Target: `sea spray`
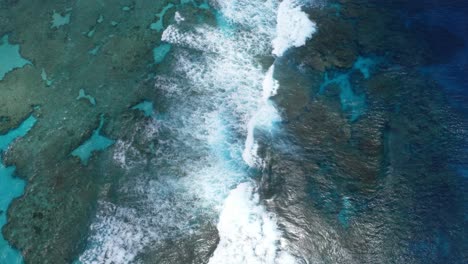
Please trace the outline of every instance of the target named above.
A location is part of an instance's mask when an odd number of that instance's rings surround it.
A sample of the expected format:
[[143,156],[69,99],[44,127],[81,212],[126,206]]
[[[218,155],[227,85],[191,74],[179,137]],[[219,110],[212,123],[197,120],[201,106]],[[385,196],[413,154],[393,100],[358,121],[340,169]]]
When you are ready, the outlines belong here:
[[[272,41],[273,50],[272,54],[280,58],[289,48],[303,46],[316,30],[316,24],[310,20],[307,14],[302,11],[299,3],[294,0],[285,0],[279,4],[277,13],[276,32],[274,39]],[[280,84],[273,78],[274,70],[274,65],[272,65],[267,72],[263,84],[263,94],[257,111],[248,123],[248,130],[243,157],[245,162],[251,167],[260,166],[261,162],[257,155],[258,145],[254,139],[254,134],[255,128],[259,127],[265,129],[271,129],[272,124],[280,120],[279,114],[269,99],[276,94]]]
[[262,86],[263,86],[262,96],[257,111],[249,121],[247,127],[247,134],[244,151],[242,156],[244,160],[251,168],[262,164],[261,159],[257,156],[258,144],[254,138],[254,132],[256,128],[260,128],[271,131],[273,124],[281,119],[277,110],[270,100],[270,98],[276,94],[279,87],[278,82],[273,78],[274,68],[273,64],[268,70]]
[[[218,224],[220,239],[218,247],[210,260],[209,264],[266,263],[270,264],[279,263],[297,263],[296,259],[285,250],[285,244],[281,237],[281,232],[278,228],[274,214],[266,211],[260,201],[253,182],[247,182],[241,184],[229,194],[224,204]],[[259,129],[271,131],[274,123],[282,120],[270,97],[276,95],[279,86],[278,82],[274,78],[274,63],[268,70],[262,83],[263,91],[256,111],[248,122],[247,127],[247,133],[244,150],[242,155],[243,159],[249,167],[263,167],[264,163],[257,153],[259,144],[255,141],[255,130]],[[276,35],[272,42],[274,55],[279,57],[283,55],[285,51],[292,47],[298,47],[304,45],[306,41],[316,30],[314,22],[310,21],[306,13],[302,12],[299,5],[294,0],[285,0],[279,5],[277,15]]]
[[316,32],[316,24],[309,19],[308,15],[301,10],[300,2],[295,0],[283,0],[278,7],[277,17],[276,36],[273,42],[273,54],[279,57],[283,55],[287,50],[293,47],[299,47],[305,45],[306,41]]
[[[155,87],[168,103],[165,112],[165,119],[158,123],[158,133],[147,135],[157,141],[156,153],[151,165],[158,169],[143,175],[133,175],[118,191],[122,197],[131,197],[129,202],[114,203],[106,200],[99,201],[97,216],[92,225],[87,248],[80,258],[82,263],[131,263],[149,248],[158,253],[160,244],[173,239],[182,240],[199,232],[201,223],[208,222],[215,223],[219,221],[218,229],[220,241],[209,263],[227,263],[228,259],[236,260],[252,257],[250,263],[293,263],[294,259],[282,249],[281,233],[277,226],[274,214],[266,211],[260,200],[255,183],[249,180],[249,166],[258,163],[256,149],[250,149],[254,162],[245,164],[246,143],[249,134],[255,147],[254,129],[271,130],[280,117],[270,97],[274,95],[279,86],[274,77],[274,65],[265,72],[258,58],[272,55],[272,43],[275,38],[278,1],[243,0],[233,1],[217,1],[217,14],[226,22],[215,27],[198,20],[189,19],[190,14],[178,9],[177,17],[183,17],[167,27],[162,34],[162,41],[171,45],[171,51],[162,63],[171,70],[157,75]],[[116,163],[123,168],[131,167],[129,148],[115,147]],[[246,209],[232,219],[236,204]],[[226,34],[226,29],[221,27],[236,28],[235,34]],[[249,243],[249,234],[255,235],[255,240]],[[117,146],[127,146],[129,142],[119,142]],[[258,258],[253,252],[261,252],[264,256]],[[235,243],[228,242],[235,238]]]

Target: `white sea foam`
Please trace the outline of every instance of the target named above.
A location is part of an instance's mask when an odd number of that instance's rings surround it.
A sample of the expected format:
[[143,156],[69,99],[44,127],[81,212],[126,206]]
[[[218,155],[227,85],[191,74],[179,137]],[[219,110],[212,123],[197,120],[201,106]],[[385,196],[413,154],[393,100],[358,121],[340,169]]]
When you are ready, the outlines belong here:
[[[158,168],[155,175],[129,175],[127,182],[118,190],[120,199],[119,204],[100,201],[97,218],[92,225],[87,249],[79,259],[84,263],[131,263],[148,247],[157,248],[161,241],[177,237],[179,239],[198,231],[198,223],[205,221],[216,222],[220,213],[218,226],[221,240],[210,263],[256,263],[294,263],[294,258],[285,252],[274,215],[266,211],[257,194],[253,182],[238,184],[249,180],[243,156],[251,156],[254,162],[246,162],[252,166],[259,163],[254,133],[256,129],[272,131],[274,123],[280,120],[279,113],[269,98],[277,93],[278,83],[273,77],[274,69],[273,65],[266,72],[257,60],[257,56],[270,56],[272,48],[271,44],[275,38],[278,0],[223,0],[217,2],[221,15],[237,30],[235,34],[226,34],[222,29],[203,24],[187,25],[189,19],[179,19],[163,31],[162,40],[171,44],[171,74],[157,74],[156,89],[170,102],[160,128],[165,137],[148,131],[148,137],[153,137],[157,143],[152,166]],[[118,164],[134,164],[131,159],[136,159],[133,148],[128,147],[129,141],[117,144],[115,160]],[[185,18],[189,16],[179,9],[178,15]],[[293,41],[292,46],[300,44]]]
[[[272,264],[279,263],[283,264],[296,263],[296,259],[285,250],[281,243],[281,233],[278,229],[274,215],[266,211],[260,202],[258,195],[250,183],[243,183],[230,193],[225,202],[218,225],[220,241],[218,246],[210,260],[209,264],[234,264],[245,263]],[[277,15],[276,36],[273,42],[273,54],[280,57],[287,49],[304,45],[306,41],[315,31],[315,25],[301,9],[299,5],[293,0],[284,0],[279,6]],[[247,134],[242,158],[251,167],[262,165],[262,160],[257,156],[258,144],[255,140],[255,129],[259,128],[271,130],[273,123],[279,121],[280,117],[270,98],[276,94],[279,87],[278,83],[274,78],[274,64],[266,74],[262,85],[263,89],[261,98],[256,111],[247,124]]]
[[120,264],[133,263],[135,259],[148,246],[156,247],[166,239],[176,238],[181,236],[193,234],[198,227],[195,223],[192,227],[186,223],[196,218],[196,210],[193,197],[184,194],[185,189],[180,186],[180,182],[173,179],[150,180],[144,177],[135,179],[119,190],[120,199],[128,200],[124,205],[117,205],[108,201],[100,201],[98,205],[98,213],[96,219],[90,228],[90,236],[87,249],[80,257],[81,263],[104,264]]
[[267,0],[263,1],[255,0],[220,0],[216,1],[223,16],[226,20],[245,30],[253,30],[256,37],[262,38],[258,44],[268,43],[268,41],[272,35],[275,22],[276,11],[278,6],[278,0]]
[[[273,46],[273,54],[277,56],[282,56],[285,51],[292,47],[298,47],[304,45],[307,39],[311,37],[316,30],[316,24],[309,19],[307,14],[302,11],[299,3],[295,0],[284,0],[279,5],[277,13],[276,35],[272,42]],[[263,96],[257,111],[248,123],[248,130],[243,157],[244,161],[251,167],[258,166],[262,164],[261,160],[257,157],[258,145],[255,141],[254,136],[255,129],[259,127],[271,129],[272,124],[280,120],[279,116],[275,108],[272,104],[269,98],[275,95],[279,86],[273,76],[274,70],[274,64],[268,71],[263,82]]]
[[[104,202],[100,202],[99,206],[102,211],[113,211],[113,216],[98,214],[97,219],[91,226],[91,232],[100,234],[93,237],[93,244],[84,253],[80,258],[81,263],[99,264],[130,263],[138,253],[148,242],[143,226],[134,225],[134,219],[138,218],[135,210],[124,208],[119,208],[112,204]],[[130,221],[124,221],[128,218]]]
[[242,156],[245,162],[251,167],[261,165],[261,159],[257,156],[258,145],[255,141],[254,133],[256,128],[261,128],[264,130],[272,130],[273,124],[281,120],[280,116],[272,102],[270,101],[270,97],[276,95],[279,85],[273,76],[274,70],[274,65],[272,65],[267,72],[262,84],[263,87],[261,100],[259,100],[258,109],[249,121],[247,125],[247,133],[244,151]]
[[[162,240],[189,235],[197,230],[196,223],[209,220],[215,222],[229,191],[247,178],[241,156],[243,145],[240,135],[245,133],[247,120],[252,116],[262,95],[262,83],[264,72],[260,64],[255,61],[254,55],[265,55],[269,53],[269,38],[265,41],[253,34],[245,33],[236,35],[229,38],[218,29],[204,25],[194,25],[190,31],[182,31],[185,21],[168,27],[163,34],[163,39],[173,45],[171,75],[157,75],[156,86],[171,103],[165,114],[165,121],[161,121],[161,130],[173,136],[166,138],[158,138],[157,153],[152,165],[158,168],[157,177],[133,175],[132,181],[119,190],[119,196],[129,200],[122,204],[110,206],[108,202],[101,202],[98,208],[98,216],[93,224],[87,249],[79,259],[84,263],[130,263],[149,245],[156,247]],[[120,164],[131,164],[132,149],[122,142],[116,150],[115,160]],[[146,239],[138,242],[143,235]]]
[[230,194],[226,200],[217,226],[220,236],[220,242],[208,264],[267,264],[282,263],[280,264],[294,263],[294,258],[285,252],[278,249],[281,243],[281,232],[278,230],[275,215],[266,211],[260,201],[259,196],[255,189],[254,184],[250,182],[240,184],[236,189],[234,189]]
[[[114,144],[113,151],[113,160],[119,167],[128,171],[136,167],[140,166],[144,166],[144,160],[140,159],[141,154],[138,149],[133,146],[133,139],[129,139],[125,140],[120,139]],[[145,122],[142,127],[139,127],[140,130],[143,130],[147,138],[149,139],[157,137],[159,130],[159,124],[154,119],[149,122]]]
[[185,19],[178,11],[177,12],[176,10],[174,17],[174,19],[178,24],[186,20]]
[[118,140],[115,145],[114,147],[114,151],[113,158],[116,163],[122,168],[127,168],[126,156],[126,152],[127,152],[129,148],[131,148],[130,144],[125,142],[121,140]]
[[301,6],[297,0],[285,0],[280,3],[277,14],[276,38],[273,41],[273,54],[277,56],[282,56],[285,51],[292,47],[298,47],[303,46],[316,30],[316,24],[309,19],[308,15],[301,10]]

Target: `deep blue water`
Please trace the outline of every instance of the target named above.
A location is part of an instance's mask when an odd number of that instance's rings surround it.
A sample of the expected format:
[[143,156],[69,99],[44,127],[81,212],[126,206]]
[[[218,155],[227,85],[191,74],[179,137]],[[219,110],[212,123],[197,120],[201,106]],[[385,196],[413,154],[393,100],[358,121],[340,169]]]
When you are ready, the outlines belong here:
[[[423,40],[428,43],[434,55],[423,65],[419,65],[420,72],[428,78],[436,81],[447,97],[447,101],[457,118],[460,126],[465,130],[468,126],[468,2],[461,0],[418,0],[416,1],[389,1],[381,4],[391,10],[396,10],[408,29],[417,31]],[[462,130],[459,135],[462,139],[454,152],[448,154],[450,161],[445,162],[435,159],[431,165],[438,171],[443,166],[449,166],[450,170],[455,172],[458,177],[450,180],[452,187],[441,185],[435,185],[429,196],[422,198],[439,210],[430,211],[423,214],[428,225],[438,227],[426,231],[427,239],[416,241],[410,244],[410,249],[423,261],[438,263],[466,263],[466,252],[468,248],[468,232],[466,228],[468,223],[468,178],[466,172],[468,168],[468,142]],[[455,239],[452,232],[461,232],[462,235]],[[455,247],[462,251],[453,252]],[[444,205],[442,209],[437,204]]]
[[454,107],[468,115],[467,109],[468,91],[467,85],[468,81],[468,39],[468,2],[460,0],[450,0],[446,1],[436,0],[419,0],[415,1],[394,1],[389,5],[393,8],[397,8],[407,27],[424,33],[425,40],[429,42],[431,47],[437,55],[433,62],[426,65],[421,65],[421,71],[428,74],[438,82],[439,82],[449,96],[450,100]]
[[[431,47],[438,56],[432,62],[420,67],[421,72],[436,81],[444,91],[448,98],[450,105],[459,112],[462,118],[463,126],[466,128],[468,124],[468,75],[468,2],[461,0],[450,0],[446,1],[436,0],[419,0],[417,1],[403,1],[403,3],[395,3],[401,14],[408,28],[414,28],[421,31],[424,31],[424,35],[429,42]],[[459,162],[452,164],[462,178],[460,187],[466,195],[467,181],[466,173],[468,166],[465,154],[458,158]],[[465,145],[461,146],[468,154],[468,141],[465,139]]]

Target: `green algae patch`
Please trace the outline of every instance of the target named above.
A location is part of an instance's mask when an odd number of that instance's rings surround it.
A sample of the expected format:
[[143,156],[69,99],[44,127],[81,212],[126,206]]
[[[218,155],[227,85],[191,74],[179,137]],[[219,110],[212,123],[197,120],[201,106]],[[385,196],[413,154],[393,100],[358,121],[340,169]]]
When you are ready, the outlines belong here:
[[97,151],[101,151],[106,149],[115,143],[115,140],[110,139],[100,134],[102,128],[104,124],[104,118],[105,117],[101,116],[99,127],[93,132],[91,137],[85,142],[71,153],[74,156],[79,157],[83,165],[87,165],[92,154]]
[[51,28],[59,28],[70,23],[71,12],[70,14],[70,12],[65,14],[66,15],[62,15],[54,10],[53,13],[52,17]]
[[[7,223],[7,215],[6,213],[12,200],[22,195],[25,187],[25,182],[14,175],[15,167],[6,167],[1,159],[0,160],[0,229]],[[8,132],[6,135],[0,135],[0,158],[8,148],[15,140],[26,135],[32,128],[37,121],[35,117],[31,115],[17,128]],[[23,263],[23,259],[21,255],[17,250],[13,249],[0,232],[0,263],[5,263],[18,264]]]
[[136,105],[131,108],[133,110],[138,110],[142,112],[147,117],[152,117],[155,115],[154,111],[154,107],[152,102],[146,100]]
[[78,97],[75,99],[79,100],[84,99],[84,100],[88,100],[90,104],[92,104],[94,106],[96,105],[96,101],[95,98],[88,94],[87,95],[84,89],[80,89]]
[[156,64],[158,64],[162,63],[165,58],[170,51],[171,49],[171,45],[167,43],[165,43],[158,46],[153,49],[153,57]]
[[3,80],[4,76],[9,72],[15,69],[24,67],[25,65],[32,64],[31,62],[23,58],[20,54],[20,49],[19,45],[14,45],[9,42],[9,36],[5,34],[0,41],[0,81]]

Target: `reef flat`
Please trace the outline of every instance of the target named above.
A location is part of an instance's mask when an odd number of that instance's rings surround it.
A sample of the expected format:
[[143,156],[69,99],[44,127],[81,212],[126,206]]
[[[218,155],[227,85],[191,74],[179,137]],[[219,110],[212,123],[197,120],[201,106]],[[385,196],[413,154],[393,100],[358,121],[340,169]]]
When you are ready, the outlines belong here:
[[[0,110],[3,117],[0,126],[2,133],[18,125],[27,114],[33,111],[38,121],[25,142],[17,142],[5,157],[6,164],[15,164],[17,173],[27,181],[24,197],[14,202],[9,211],[9,220],[3,231],[8,240],[21,251],[27,263],[57,263],[70,262],[82,250],[90,221],[92,217],[100,187],[109,180],[96,160],[103,153],[95,153],[90,159],[95,161],[84,167],[78,158],[72,155],[73,150],[82,145],[98,126],[101,115],[105,116],[106,122],[100,133],[113,138],[120,138],[138,122],[145,122],[143,117],[128,109],[143,99],[151,100],[155,97],[151,91],[153,87],[151,80],[154,70],[152,50],[160,38],[157,32],[152,32],[146,28],[155,18],[149,10],[157,11],[161,6],[157,3],[147,3],[82,2],[66,1],[61,3],[51,2],[1,2],[1,36],[14,46],[18,47],[22,59],[16,59],[17,63],[9,68],[23,66],[6,73],[0,84],[1,97]],[[76,98],[82,90],[96,98],[94,105]],[[121,118],[132,120],[129,125],[121,127]],[[132,12],[122,11],[123,6],[131,6]],[[96,47],[101,47],[93,54],[88,53]],[[116,178],[122,173],[112,172]],[[117,26],[111,21],[119,21]]]
[[176,0],[160,1],[102,0],[98,1],[0,1],[0,192],[0,217],[4,241],[0,236],[0,263],[185,263],[237,264],[256,263],[464,263],[468,249],[465,236],[467,187],[466,166],[466,85],[448,72],[464,73],[465,29],[429,25],[435,23],[427,0],[413,6],[400,0],[389,3],[373,0],[235,0]]

